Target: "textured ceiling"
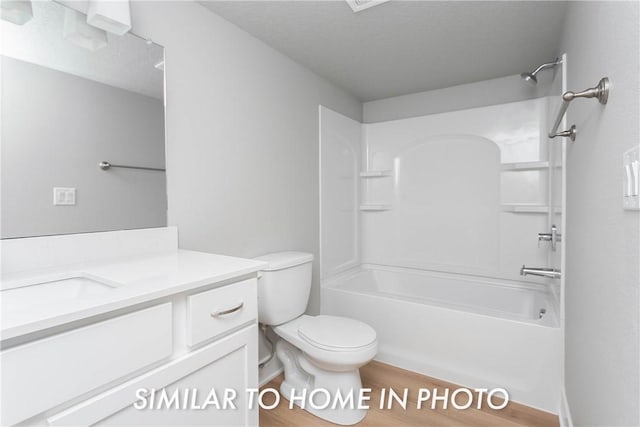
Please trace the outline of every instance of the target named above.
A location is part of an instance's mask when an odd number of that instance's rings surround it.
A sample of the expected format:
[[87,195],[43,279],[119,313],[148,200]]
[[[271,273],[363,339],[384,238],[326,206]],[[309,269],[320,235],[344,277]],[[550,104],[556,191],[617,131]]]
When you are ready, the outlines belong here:
[[164,50],[160,45],[148,44],[143,40],[133,35],[117,36],[108,34],[108,46],[93,52],[77,46],[63,38],[63,30],[65,6],[51,1],[33,1],[33,19],[21,26],[0,20],[0,53],[4,55],[124,89],[160,99],[163,99],[163,72],[153,66],[163,59]]
[[442,88],[520,73],[556,57],[566,6],[564,1],[524,1],[406,1],[394,0],[355,14],[345,1],[315,1],[311,0],[283,1],[236,1],[202,1],[204,6],[307,67],[365,101]]

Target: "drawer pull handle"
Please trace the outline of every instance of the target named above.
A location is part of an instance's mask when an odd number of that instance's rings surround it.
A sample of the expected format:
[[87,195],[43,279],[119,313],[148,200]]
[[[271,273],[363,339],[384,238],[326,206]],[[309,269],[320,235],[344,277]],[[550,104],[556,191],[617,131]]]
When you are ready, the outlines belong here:
[[220,311],[213,313],[211,313],[211,317],[215,318],[233,313],[238,311],[242,309],[244,305],[243,301],[240,304],[232,308],[225,310]]

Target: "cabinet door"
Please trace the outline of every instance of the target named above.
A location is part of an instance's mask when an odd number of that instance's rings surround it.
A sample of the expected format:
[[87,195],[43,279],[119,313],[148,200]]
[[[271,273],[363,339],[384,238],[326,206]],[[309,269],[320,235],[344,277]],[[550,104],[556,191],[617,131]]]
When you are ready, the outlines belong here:
[[[119,386],[48,419],[49,425],[152,426],[253,426],[258,424],[257,407],[250,409],[247,389],[258,388],[257,349],[257,325],[253,325],[173,361],[168,364]],[[201,406],[214,389],[222,407],[225,389],[233,390],[238,394],[233,401],[236,408],[219,409],[209,404],[206,409],[189,409],[192,401]],[[140,389],[156,390],[151,409],[151,395],[147,393],[142,410],[134,407],[134,403],[143,403],[138,394]],[[170,399],[176,391],[179,398],[167,408],[167,400],[163,400],[162,409],[157,409],[163,393]],[[184,399],[187,393],[187,405],[185,410]]]
[[165,303],[59,334],[2,351],[0,355],[0,363],[2,367],[1,386],[2,425],[12,425],[69,401],[106,384],[150,366],[170,357],[173,349],[172,334],[172,303]]

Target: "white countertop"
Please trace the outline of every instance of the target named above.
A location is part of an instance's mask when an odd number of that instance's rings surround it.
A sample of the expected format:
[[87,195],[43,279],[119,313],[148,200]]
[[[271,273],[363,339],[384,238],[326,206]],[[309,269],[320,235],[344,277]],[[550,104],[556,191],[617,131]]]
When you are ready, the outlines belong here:
[[[9,274],[2,277],[4,291],[0,291],[1,320],[0,339],[5,340],[149,301],[257,272],[267,264],[261,261],[183,250],[177,250],[164,253],[98,262],[89,262],[70,266],[36,270]],[[109,286],[95,286],[102,289],[98,292],[80,293],[71,297],[39,298],[39,286],[47,286],[49,294],[54,295],[56,291],[55,286],[35,284],[63,280],[78,277],[78,284],[87,278]]]

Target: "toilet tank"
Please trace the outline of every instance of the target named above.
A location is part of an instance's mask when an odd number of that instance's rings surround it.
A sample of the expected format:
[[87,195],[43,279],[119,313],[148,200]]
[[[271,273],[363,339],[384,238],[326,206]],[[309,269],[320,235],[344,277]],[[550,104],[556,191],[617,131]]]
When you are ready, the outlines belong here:
[[256,260],[264,261],[269,265],[260,272],[258,283],[258,322],[268,325],[280,325],[296,318],[303,314],[306,309],[311,287],[313,254],[301,252],[280,252],[264,255],[256,258]]

